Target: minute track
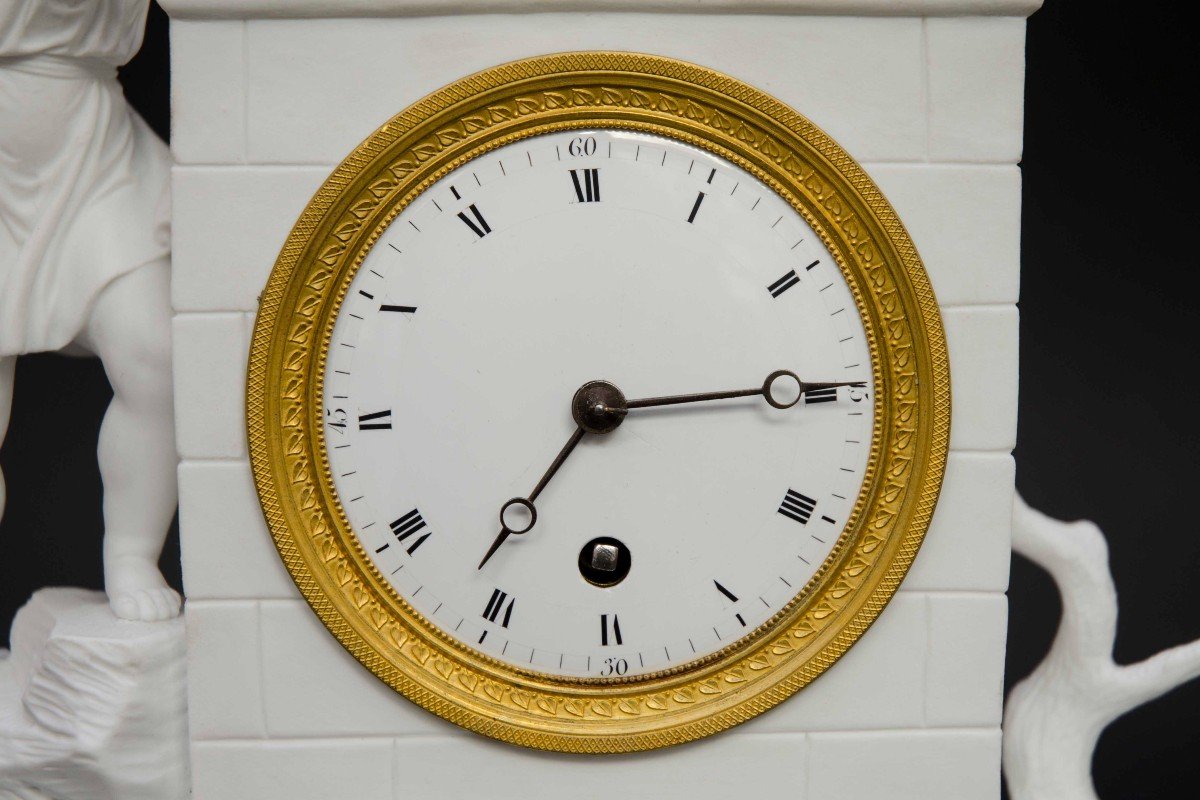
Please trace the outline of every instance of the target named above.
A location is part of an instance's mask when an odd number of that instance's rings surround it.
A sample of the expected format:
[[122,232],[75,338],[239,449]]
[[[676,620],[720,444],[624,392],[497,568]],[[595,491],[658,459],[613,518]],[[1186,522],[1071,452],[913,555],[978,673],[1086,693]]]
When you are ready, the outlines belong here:
[[[490,657],[532,671],[600,679],[605,658],[626,659],[624,680],[673,668],[737,643],[789,603],[791,587],[804,587],[826,557],[826,545],[795,533],[796,524],[775,513],[787,484],[828,499],[812,517],[846,518],[852,506],[829,493],[853,496],[858,487],[822,470],[851,465],[856,481],[869,448],[845,440],[870,441],[871,418],[841,414],[869,383],[843,365],[870,362],[856,314],[829,312],[854,305],[819,238],[751,176],[707,156],[649,136],[625,139],[601,132],[593,156],[567,154],[570,138],[525,141],[451,174],[396,218],[346,294],[342,353],[331,354],[327,390],[351,406],[351,450],[338,450],[334,479],[343,498],[363,497],[345,509],[367,552],[401,597],[452,638]],[[570,406],[570,385],[547,389],[558,373],[586,373],[593,361],[597,373],[638,394],[620,402],[591,404],[581,426]],[[621,541],[633,562],[617,584],[578,567],[584,544],[607,537]],[[740,600],[730,600],[712,582],[683,586],[692,568],[666,561],[668,549],[721,556],[697,565]],[[736,241],[744,224],[746,241],[775,254],[724,264],[709,240]],[[480,615],[495,588],[521,596],[506,629]],[[387,523],[418,506],[427,527],[398,543]],[[358,416],[390,407],[392,429],[358,434]],[[725,465],[704,453],[728,453],[737,441],[753,459],[726,476]],[[619,252],[628,238],[652,247],[615,266],[592,253]],[[748,363],[778,384],[737,387]],[[723,477],[721,488],[682,480],[701,467]],[[523,490],[505,512],[521,516],[493,528],[501,500]],[[747,549],[721,546],[732,530],[753,540]],[[643,391],[710,386],[718,391],[653,394]],[[658,344],[677,341],[678,369]],[[406,551],[431,528],[436,532],[413,553]],[[805,457],[789,468],[793,440]],[[824,520],[819,537],[837,541]],[[765,496],[752,502],[748,493],[757,484]],[[723,347],[743,354],[734,360],[722,357]],[[654,451],[659,467],[637,454]],[[607,614],[608,640],[597,629]],[[607,392],[614,384],[589,380]]]

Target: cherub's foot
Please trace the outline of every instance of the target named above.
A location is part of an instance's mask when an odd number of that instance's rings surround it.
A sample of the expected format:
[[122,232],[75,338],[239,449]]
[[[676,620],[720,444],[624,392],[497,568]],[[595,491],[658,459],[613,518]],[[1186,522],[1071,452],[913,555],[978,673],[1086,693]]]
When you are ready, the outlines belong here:
[[145,559],[137,557],[124,557],[110,560],[105,564],[106,589],[111,609],[118,618],[137,621],[157,621],[177,617],[180,611],[181,597],[167,585],[156,565]]

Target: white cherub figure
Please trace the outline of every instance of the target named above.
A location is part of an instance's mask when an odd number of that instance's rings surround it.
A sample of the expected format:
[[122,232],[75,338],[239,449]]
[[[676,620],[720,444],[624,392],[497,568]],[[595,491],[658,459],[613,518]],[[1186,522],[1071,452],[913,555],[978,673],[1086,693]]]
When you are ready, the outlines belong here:
[[[115,71],[140,49],[148,7],[148,0],[6,0],[0,4],[0,443],[9,425],[16,356],[26,353],[61,350],[98,355],[115,393],[100,430],[98,457],[104,488],[104,577],[111,608],[122,619],[163,620],[179,614],[180,598],[164,581],[157,564],[177,501],[170,351],[169,244],[169,155],[165,146],[127,105]],[[0,476],[0,516],[5,504],[4,482]]]

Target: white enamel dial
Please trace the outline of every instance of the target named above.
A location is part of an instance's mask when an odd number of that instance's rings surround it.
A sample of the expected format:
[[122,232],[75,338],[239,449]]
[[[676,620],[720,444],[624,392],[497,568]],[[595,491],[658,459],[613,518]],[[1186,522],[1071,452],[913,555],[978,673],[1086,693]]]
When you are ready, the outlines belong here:
[[[800,215],[766,185],[729,161],[676,141],[634,132],[588,129],[528,138],[490,152],[437,181],[398,216],[375,243],[348,289],[333,330],[324,376],[325,438],[334,485],[356,537],[398,594],[441,631],[472,649],[522,669],[574,678],[627,678],[675,668],[733,645],[787,605],[821,567],[846,524],[864,482],[873,430],[870,349],[854,299],[833,257]],[[577,389],[591,380],[609,380],[629,399],[754,388],[776,370],[790,370],[806,382],[859,382],[855,385],[808,392],[790,409],[774,409],[761,395],[631,410],[609,433],[586,433],[535,501],[537,522],[527,534],[510,536],[478,567],[501,530],[500,509],[511,498],[527,498],[577,427],[570,406]]]

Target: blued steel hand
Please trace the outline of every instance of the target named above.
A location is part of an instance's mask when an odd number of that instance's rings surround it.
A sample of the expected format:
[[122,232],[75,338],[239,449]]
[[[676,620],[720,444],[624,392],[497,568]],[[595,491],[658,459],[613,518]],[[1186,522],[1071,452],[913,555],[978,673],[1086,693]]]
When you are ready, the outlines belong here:
[[[770,374],[760,388],[654,397],[630,400],[625,403],[625,409],[634,409],[762,395],[769,404],[776,408],[785,409],[794,405],[808,392],[845,386],[864,386],[862,381],[810,382],[803,382],[795,373],[785,370],[779,370]],[[797,389],[795,398],[789,401],[780,400],[772,394],[772,387],[777,380],[788,376],[795,381]]]
[[[585,431],[582,427],[578,427],[556,457],[527,498],[512,498],[503,505],[500,512],[502,528],[483,558],[477,569],[481,570],[510,535],[520,535],[526,533],[533,528],[537,520],[537,513],[534,501],[559,469],[584,435]],[[505,518],[505,512],[514,505],[521,506],[527,509],[531,516],[528,525],[519,530],[510,527]]]

